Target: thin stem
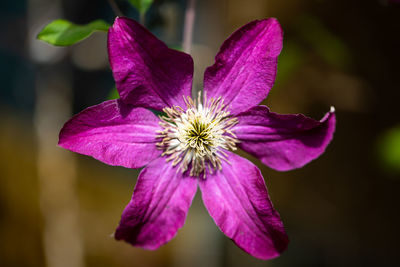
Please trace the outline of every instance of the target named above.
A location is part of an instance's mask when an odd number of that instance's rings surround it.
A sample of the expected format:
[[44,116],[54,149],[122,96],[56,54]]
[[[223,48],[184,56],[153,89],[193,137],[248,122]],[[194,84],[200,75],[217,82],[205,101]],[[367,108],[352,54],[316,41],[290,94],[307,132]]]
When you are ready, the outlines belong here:
[[144,26],[145,24],[145,12],[140,12],[139,16],[139,20],[142,25]]
[[116,16],[123,16],[123,14],[116,3],[115,0],[108,0],[108,1]]
[[194,23],[195,17],[195,8],[196,0],[188,0],[187,9],[186,7],[185,16],[184,26],[183,39],[183,51],[187,53],[190,53],[192,44],[193,32]]

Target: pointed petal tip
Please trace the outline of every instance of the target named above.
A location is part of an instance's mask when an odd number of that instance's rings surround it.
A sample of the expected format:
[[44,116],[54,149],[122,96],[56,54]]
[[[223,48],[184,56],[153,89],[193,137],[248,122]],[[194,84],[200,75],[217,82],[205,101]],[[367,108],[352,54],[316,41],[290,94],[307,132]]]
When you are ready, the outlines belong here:
[[223,233],[233,241],[236,245],[247,253],[259,259],[267,260],[278,257],[287,247],[289,241],[279,214],[274,208],[270,200],[265,183],[260,170],[251,162],[231,152],[227,152],[230,163],[222,163],[222,170],[213,174],[209,174],[205,180],[200,180],[199,185],[202,195],[203,202],[210,215]]
[[58,147],[65,148],[63,145],[63,143],[60,139],[57,144]]
[[184,106],[182,95],[191,95],[191,90],[193,74],[193,61],[190,55],[171,49],[148,30],[135,20],[125,17],[117,17],[109,31],[108,38],[108,49],[109,61],[120,97],[126,103],[137,106],[154,109],[161,111],[164,107],[173,105]]
[[149,250],[154,250],[165,244],[175,237],[179,229],[183,226],[186,219],[187,213],[197,190],[197,180],[188,177],[181,173],[176,172],[175,168],[163,158],[158,158],[145,167],[139,175],[137,183],[135,187],[132,199],[123,211],[119,225],[116,230],[115,235],[115,240],[123,240],[134,246]]
[[124,17],[117,16],[115,19],[113,24],[111,28],[116,29],[122,29],[122,25],[123,27],[125,23],[126,24],[128,20],[131,21],[136,22],[135,20]]
[[275,26],[278,26],[281,31],[282,29],[282,28],[277,18],[273,17],[269,17],[271,18],[264,19],[265,21]]
[[114,23],[119,22],[124,19],[126,19],[126,17],[120,16],[116,16],[114,20]]
[[115,26],[119,24],[122,17],[116,16],[114,20],[113,25],[109,28],[112,29],[110,28],[115,28]]
[[68,149],[68,146],[65,145],[66,137],[68,134],[67,132],[66,134],[66,129],[72,118],[66,122],[63,126],[59,133],[59,139],[57,143],[57,146],[65,149]]
[[262,21],[264,21],[271,26],[276,28],[278,30],[282,32],[283,34],[283,30],[281,25],[278,19],[274,17],[270,17],[270,18],[263,19]]
[[289,114],[287,115],[274,113],[264,106],[259,106],[242,113],[238,117],[240,123],[233,128],[240,142],[239,147],[258,158],[267,166],[278,171],[287,171],[303,167],[306,164],[322,155],[333,138],[336,125],[336,119],[334,106],[325,115],[322,119],[318,121],[300,114]]
[[58,145],[63,148],[71,151],[90,156],[107,164],[113,166],[122,166],[128,168],[140,168],[159,156],[161,152],[155,145],[158,141],[155,132],[160,129],[159,120],[151,111],[143,108],[137,108],[125,104],[119,100],[110,100],[88,108],[75,115],[69,120],[64,125],[60,132],[59,137]]
[[269,23],[278,24],[279,26],[279,22],[277,18],[273,17],[267,17],[269,18],[264,18],[255,20],[251,22],[249,22],[249,24],[253,22]]
[[254,20],[243,26],[230,35],[224,42],[215,58],[215,64],[207,68],[204,74],[204,91],[207,92],[207,98],[217,98],[222,96],[232,115],[243,112],[256,105],[266,98],[275,81],[278,57],[282,49],[283,39],[283,31],[277,19],[273,18],[264,18],[266,19]]
[[[283,42],[283,38],[284,32],[282,27],[280,23],[277,18],[273,17],[272,17],[264,19],[258,21],[262,23],[263,23],[266,28],[267,26],[270,30],[270,31],[275,33],[275,36],[280,36],[281,42],[281,43]],[[282,44],[280,44],[280,48],[276,55],[277,56],[279,55],[282,49]]]
[[246,247],[243,247],[232,239],[231,239],[237,246],[250,255],[258,259],[263,260],[271,260],[280,257],[287,249],[289,244],[289,240],[287,235],[286,234],[280,238],[283,238],[280,242],[279,246],[274,248],[275,249],[270,249],[255,251],[250,250]]
[[142,25],[135,20],[127,17],[121,16],[117,16],[114,21],[113,25],[109,28],[116,31],[117,32],[126,32],[128,28],[134,27],[135,29],[137,27],[145,29]]
[[[149,250],[153,251],[158,249],[162,246],[167,244],[170,241],[166,241],[164,242],[155,244],[143,243],[137,243],[124,236],[124,233],[119,234],[118,228],[113,237],[113,238],[118,241],[123,241],[135,247],[147,250]],[[176,233],[172,238],[171,239],[175,238],[176,237]]]

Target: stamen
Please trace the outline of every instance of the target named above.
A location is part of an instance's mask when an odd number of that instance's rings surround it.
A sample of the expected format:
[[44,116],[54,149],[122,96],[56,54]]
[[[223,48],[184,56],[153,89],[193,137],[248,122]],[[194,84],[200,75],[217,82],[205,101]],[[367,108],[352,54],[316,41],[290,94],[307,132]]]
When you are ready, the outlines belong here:
[[236,150],[236,145],[239,141],[231,128],[238,123],[238,118],[231,117],[222,98],[212,98],[207,101],[206,96],[203,105],[200,92],[196,100],[189,97],[184,97],[184,101],[187,107],[186,111],[182,108],[178,106],[164,108],[165,115],[160,117],[161,121],[162,131],[158,131],[156,136],[162,138],[161,142],[157,143],[158,148],[164,150],[161,156],[167,156],[166,160],[174,166],[179,165],[180,170],[185,173],[190,167],[190,175],[198,177],[202,174],[204,179],[207,171],[211,173],[222,168],[221,160],[228,161],[226,152],[223,150]]

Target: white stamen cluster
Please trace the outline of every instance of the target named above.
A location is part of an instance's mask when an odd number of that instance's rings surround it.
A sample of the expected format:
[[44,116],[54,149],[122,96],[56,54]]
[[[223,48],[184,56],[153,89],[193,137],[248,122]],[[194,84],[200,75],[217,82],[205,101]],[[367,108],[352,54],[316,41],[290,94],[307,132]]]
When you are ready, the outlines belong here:
[[205,179],[206,168],[211,174],[215,170],[221,170],[221,160],[228,161],[227,155],[223,150],[236,150],[236,144],[238,140],[231,129],[238,121],[236,117],[230,117],[222,98],[205,100],[203,104],[201,102],[201,95],[199,94],[197,101],[189,97],[184,98],[187,106],[186,111],[178,106],[163,109],[166,115],[160,117],[161,121],[160,124],[164,129],[160,131],[158,137],[162,138],[161,142],[156,145],[164,151],[161,156],[167,156],[167,161],[172,161],[173,166],[180,164],[180,169],[183,173],[190,168],[190,175],[198,177],[201,173]]

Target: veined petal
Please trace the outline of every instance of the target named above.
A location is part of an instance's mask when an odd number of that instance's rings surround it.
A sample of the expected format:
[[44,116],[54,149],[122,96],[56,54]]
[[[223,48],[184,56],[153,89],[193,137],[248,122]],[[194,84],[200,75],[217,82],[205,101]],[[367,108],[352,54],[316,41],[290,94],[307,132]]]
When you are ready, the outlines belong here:
[[170,107],[176,105],[185,107],[183,96],[191,96],[191,89],[193,73],[193,61],[190,55],[169,48],[146,29],[138,23],[133,20],[123,17],[118,17],[109,31],[108,38],[108,50],[110,63],[118,91],[124,102],[137,106],[161,110],[165,107]]
[[277,58],[282,48],[283,32],[277,20],[273,18],[250,22],[232,34],[223,44],[215,59],[215,64],[206,69],[204,77],[204,89],[208,98],[217,98],[221,96],[224,100],[232,114],[236,114],[246,110],[258,104],[266,98],[275,81],[277,66]]
[[122,166],[129,168],[138,168],[145,165],[154,159],[160,156],[161,151],[156,148],[156,142],[159,141],[156,137],[156,131],[161,130],[159,124],[159,119],[149,110],[142,108],[136,108],[130,105],[126,105],[120,100],[111,100],[88,108],[76,115],[66,122],[59,135],[59,145],[62,147],[78,153],[91,156],[107,164]]
[[178,229],[182,227],[186,218],[187,213],[197,189],[197,179],[182,174],[177,167],[172,167],[171,163],[165,161],[165,158],[161,157],[152,162],[141,171],[136,185],[134,191],[132,199],[123,212],[120,223],[115,233],[116,240],[124,240],[135,246],[153,250],[170,241],[176,234]]
[[262,259],[270,259],[276,257],[286,249],[288,244],[288,238],[286,234],[278,212],[274,208],[269,198],[264,180],[260,171],[257,167],[247,160],[230,152],[227,152],[230,163],[223,161],[222,166],[222,170],[212,174],[207,174],[206,179],[200,179],[199,183],[202,194],[203,201],[211,216],[223,233],[233,240],[237,245],[252,256]]
[[266,106],[256,106],[247,111],[237,115],[239,122],[232,130],[237,136],[240,141],[238,146],[242,149],[260,159],[263,163],[272,168],[281,171],[285,171],[301,167],[308,163],[322,154],[332,139],[336,123],[335,113],[333,108],[319,121],[307,117],[301,114],[284,115],[271,112]]

